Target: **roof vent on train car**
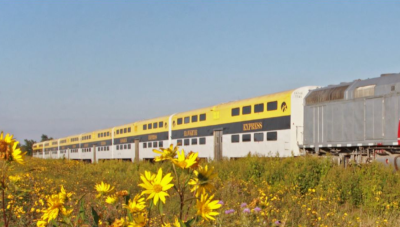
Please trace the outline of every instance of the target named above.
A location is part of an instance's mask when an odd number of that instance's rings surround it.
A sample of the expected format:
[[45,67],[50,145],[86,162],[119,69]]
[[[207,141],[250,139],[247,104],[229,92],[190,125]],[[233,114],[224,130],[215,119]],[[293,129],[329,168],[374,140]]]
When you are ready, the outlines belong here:
[[349,85],[345,85],[347,86],[341,86],[329,88],[330,87],[323,89],[314,91],[306,97],[306,105],[315,104],[319,103],[332,101],[336,100],[340,100],[344,99],[344,94]]
[[381,77],[389,76],[398,75],[395,73],[387,73],[385,74],[381,74]]

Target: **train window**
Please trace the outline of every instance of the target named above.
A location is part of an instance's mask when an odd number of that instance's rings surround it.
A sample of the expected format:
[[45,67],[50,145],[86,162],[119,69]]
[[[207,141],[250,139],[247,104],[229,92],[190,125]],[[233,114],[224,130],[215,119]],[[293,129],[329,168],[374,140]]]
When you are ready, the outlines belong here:
[[127,128],[124,128],[124,133],[127,133]]
[[240,108],[232,108],[231,111],[231,116],[236,116],[240,115]]
[[190,123],[190,117],[185,117],[184,120],[185,125],[186,124]]
[[150,122],[148,125],[148,129],[152,129],[152,124]]
[[200,138],[199,139],[199,144],[201,145],[206,144],[206,138],[204,137]]
[[131,149],[131,144],[128,144],[128,149]]
[[277,110],[277,101],[272,101],[274,102],[268,102],[267,105],[267,111]]
[[277,132],[267,132],[267,141],[276,141],[277,139]]
[[163,141],[159,141],[158,145],[159,147],[163,147]]
[[254,133],[254,141],[257,142],[264,141],[264,133]]
[[148,148],[151,148],[152,147],[152,143],[150,142],[148,142]]
[[231,141],[232,143],[236,143],[240,142],[239,135],[232,135],[231,137]]
[[147,148],[147,143],[143,143],[143,148]]
[[254,113],[257,113],[265,111],[264,110],[264,103],[260,103],[262,104],[258,104],[254,105]]
[[197,115],[193,115],[191,118],[192,123],[195,122],[199,121],[198,120],[198,116]]
[[119,134],[119,130],[117,130],[116,132],[117,136]]
[[153,123],[153,127],[155,130],[158,126],[158,125],[157,122]]
[[193,145],[197,145],[197,141],[198,143],[197,138],[192,138],[191,143]]
[[242,113],[243,115],[247,114],[251,114],[251,106],[245,106],[243,107],[242,108]]
[[156,141],[154,142],[153,143],[153,148],[157,148],[158,143]]
[[251,140],[251,134],[243,134],[242,137],[242,142],[250,142]]
[[131,127],[128,128],[128,133],[132,132],[131,131]]
[[107,132],[107,136],[110,136],[110,132]]
[[182,140],[177,140],[177,146],[181,146],[182,144]]
[[98,137],[100,138],[101,136],[100,135],[102,134],[98,133]]
[[145,123],[143,126],[143,130],[147,130],[147,125]]
[[205,121],[206,119],[206,114],[200,114],[199,118],[201,118],[198,120],[202,121]]
[[177,124],[180,125],[182,124],[182,118],[178,118],[177,120]]
[[116,150],[119,150],[119,145],[117,145],[116,148]]
[[127,149],[127,144],[125,144],[124,147],[124,149]]
[[163,126],[163,122],[162,121],[157,124],[159,124],[159,128],[162,128]]
[[190,139],[184,139],[184,144],[185,146],[190,145]]

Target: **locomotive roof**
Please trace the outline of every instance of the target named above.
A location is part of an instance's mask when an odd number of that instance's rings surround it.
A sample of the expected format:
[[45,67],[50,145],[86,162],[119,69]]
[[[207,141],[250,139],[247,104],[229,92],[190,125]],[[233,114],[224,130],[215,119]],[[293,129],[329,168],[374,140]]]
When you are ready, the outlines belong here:
[[378,96],[390,93],[391,92],[400,92],[400,73],[394,74],[382,74],[381,77],[374,78],[362,80],[355,80],[352,82],[346,82],[335,85],[331,85],[313,90],[305,97],[306,105],[310,105],[327,102],[341,100],[345,100],[373,96]]

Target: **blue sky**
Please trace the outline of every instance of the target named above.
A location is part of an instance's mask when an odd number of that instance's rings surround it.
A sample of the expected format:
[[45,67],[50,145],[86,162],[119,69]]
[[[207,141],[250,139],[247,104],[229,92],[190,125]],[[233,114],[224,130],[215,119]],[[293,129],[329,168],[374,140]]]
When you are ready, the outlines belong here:
[[378,76],[383,73],[400,72],[400,1],[224,1],[89,1],[12,1],[0,0],[0,130],[12,133],[19,139],[39,139],[42,133],[58,138],[173,113],[290,89],[308,85],[326,85]]

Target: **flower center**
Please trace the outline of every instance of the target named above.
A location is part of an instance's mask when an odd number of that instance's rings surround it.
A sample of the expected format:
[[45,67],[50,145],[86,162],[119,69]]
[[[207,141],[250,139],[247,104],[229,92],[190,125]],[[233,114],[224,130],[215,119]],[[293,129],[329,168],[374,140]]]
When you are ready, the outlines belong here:
[[162,190],[162,186],[158,184],[157,184],[153,186],[153,190],[157,193],[161,192]]
[[2,140],[0,140],[0,152],[2,152],[2,153],[7,151],[8,146],[6,145],[8,145],[6,141]]

